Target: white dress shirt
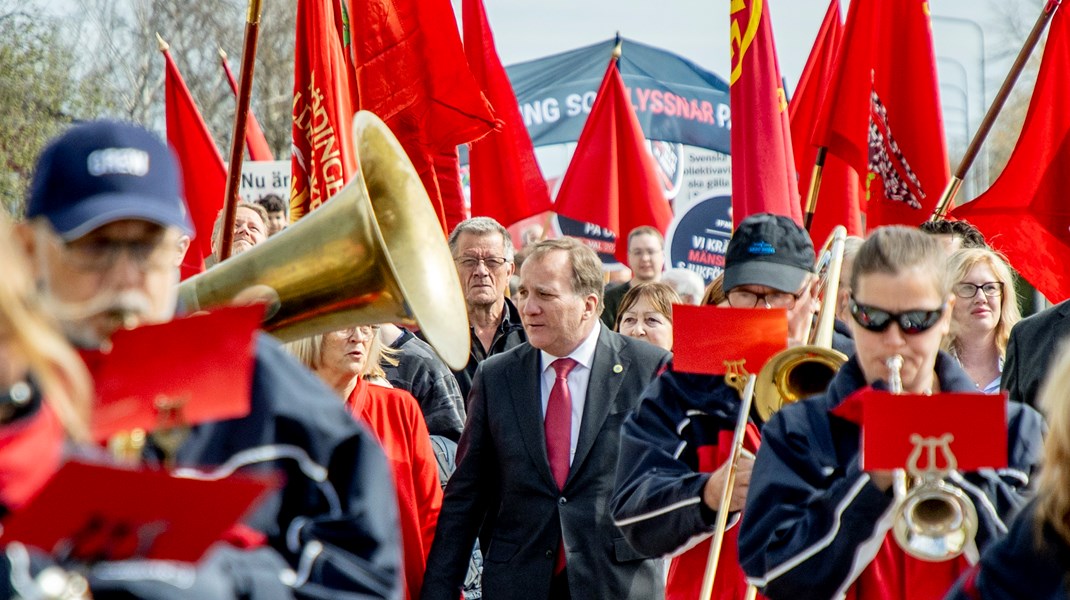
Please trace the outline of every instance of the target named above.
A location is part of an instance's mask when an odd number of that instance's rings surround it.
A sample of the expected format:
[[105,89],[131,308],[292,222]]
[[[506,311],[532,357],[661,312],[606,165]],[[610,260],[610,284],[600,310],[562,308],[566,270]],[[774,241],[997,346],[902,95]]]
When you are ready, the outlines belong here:
[[551,364],[559,358],[571,358],[578,363],[570,372],[567,379],[571,400],[571,428],[569,460],[571,464],[576,452],[577,444],[595,350],[601,327],[600,320],[596,319],[593,330],[576,349],[566,357],[558,357],[541,350],[541,390],[540,390],[542,414],[545,419],[550,394],[556,378],[556,373]]

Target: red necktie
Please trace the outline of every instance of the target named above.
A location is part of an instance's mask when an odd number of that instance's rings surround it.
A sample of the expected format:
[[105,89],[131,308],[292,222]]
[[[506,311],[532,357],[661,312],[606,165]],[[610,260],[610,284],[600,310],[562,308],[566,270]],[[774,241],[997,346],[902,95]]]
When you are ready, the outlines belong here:
[[[557,374],[548,401],[544,423],[548,460],[550,468],[559,489],[563,490],[570,468],[571,422],[572,405],[570,392],[567,383],[567,375],[579,363],[569,358],[563,358],[554,361],[551,365]],[[557,551],[554,568],[555,576],[565,569],[565,553],[563,535]]]
[[559,489],[563,489],[570,469],[571,423],[572,403],[567,381],[568,374],[578,364],[574,359],[564,358],[553,361],[551,366],[557,374],[548,401],[544,423],[548,460],[550,468]]

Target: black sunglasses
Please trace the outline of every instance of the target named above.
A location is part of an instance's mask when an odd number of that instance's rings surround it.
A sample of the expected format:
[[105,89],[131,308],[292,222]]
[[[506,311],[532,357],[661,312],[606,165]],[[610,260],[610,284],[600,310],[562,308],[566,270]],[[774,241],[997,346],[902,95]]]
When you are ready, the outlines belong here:
[[872,332],[881,332],[886,331],[893,321],[897,323],[901,331],[905,334],[916,334],[924,332],[934,326],[941,318],[946,308],[946,304],[935,310],[915,310],[895,313],[857,303],[852,297],[850,304],[850,311],[855,322],[865,329]]

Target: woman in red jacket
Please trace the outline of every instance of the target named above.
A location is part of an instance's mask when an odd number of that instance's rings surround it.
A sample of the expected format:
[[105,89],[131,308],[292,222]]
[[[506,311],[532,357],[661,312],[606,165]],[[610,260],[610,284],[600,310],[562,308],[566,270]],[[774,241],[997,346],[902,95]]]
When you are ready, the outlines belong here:
[[404,560],[406,597],[412,599],[419,597],[427,555],[431,545],[442,500],[437,464],[423,417],[417,401],[406,391],[389,387],[379,365],[382,354],[382,346],[376,326],[358,326],[310,337],[287,345],[290,350],[305,364],[343,397],[352,415],[370,428],[380,441],[393,468],[401,523]]

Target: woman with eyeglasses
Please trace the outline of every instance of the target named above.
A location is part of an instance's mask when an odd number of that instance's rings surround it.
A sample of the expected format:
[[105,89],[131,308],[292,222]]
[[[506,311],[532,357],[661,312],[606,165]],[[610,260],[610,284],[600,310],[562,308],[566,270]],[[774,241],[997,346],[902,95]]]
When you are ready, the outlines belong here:
[[953,283],[952,290],[956,297],[950,332],[944,342],[945,349],[957,359],[980,391],[998,394],[1004,357],[1011,328],[1021,319],[1012,275],[1004,259],[994,251],[983,248],[963,248],[950,255],[948,266]]
[[672,305],[682,303],[678,293],[668,284],[657,282],[640,283],[628,291],[620,302],[614,330],[624,335],[643,340],[667,350],[671,351],[673,343],[673,330]]
[[[902,357],[901,381],[904,393],[977,392],[975,384],[952,357],[940,350],[942,338],[950,329],[955,301],[943,251],[936,239],[912,228],[889,227],[875,230],[858,251],[851,274],[850,324],[856,346],[855,354],[841,367],[825,393],[782,408],[766,423],[753,469],[739,536],[740,561],[749,578],[771,599],[931,600],[943,597],[958,575],[970,566],[966,557],[938,563],[924,562],[905,555],[890,535],[894,499],[891,472],[865,472],[860,467],[860,427],[843,405],[846,399],[865,386],[887,389],[889,357]],[[966,490],[978,508],[979,526],[975,544],[982,549],[1007,530],[1004,521],[1012,510],[1022,505],[1029,477],[1038,462],[1042,423],[1039,413],[1019,404],[1008,403],[1008,468],[1000,473],[965,473]]]
[[407,599],[419,598],[426,563],[442,502],[442,491],[439,483],[437,463],[425,422],[417,402],[408,392],[390,387],[380,364],[384,352],[377,325],[352,327],[287,343],[285,347],[342,397],[353,416],[367,425],[379,440],[393,469],[399,511],[404,567],[403,582]]

